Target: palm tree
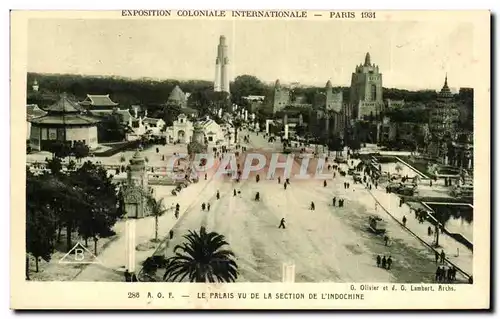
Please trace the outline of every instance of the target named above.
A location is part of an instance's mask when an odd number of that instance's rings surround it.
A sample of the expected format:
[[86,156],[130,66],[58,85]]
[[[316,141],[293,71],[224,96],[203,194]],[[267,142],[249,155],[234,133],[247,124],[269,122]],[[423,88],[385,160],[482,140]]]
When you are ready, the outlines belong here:
[[177,245],[174,249],[175,256],[171,257],[167,260],[167,265],[164,277],[164,281],[177,281],[182,282],[187,276],[190,282],[233,282],[237,279],[238,273],[238,267],[234,259],[234,253],[230,250],[221,248],[224,246],[229,245],[224,236],[215,232],[211,232],[207,233],[205,227],[201,227],[199,233],[195,231],[191,231],[183,237],[187,240],[181,245]]
[[158,241],[158,224],[159,224],[158,220],[160,216],[164,215],[167,211],[167,210],[164,206],[162,197],[160,200],[156,200],[153,196],[149,196],[148,199],[148,203],[151,215],[153,215],[155,219],[155,241]]

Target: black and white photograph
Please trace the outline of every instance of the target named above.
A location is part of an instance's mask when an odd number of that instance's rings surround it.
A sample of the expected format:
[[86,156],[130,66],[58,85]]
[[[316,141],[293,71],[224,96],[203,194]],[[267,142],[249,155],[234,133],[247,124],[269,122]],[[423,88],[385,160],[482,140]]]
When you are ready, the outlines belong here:
[[[489,36],[477,37],[479,30],[489,30],[489,11],[413,13],[365,11],[243,10],[125,10],[91,15],[35,15],[25,19],[25,67],[16,84],[25,105],[14,105],[18,125],[12,128],[12,138],[25,145],[16,162],[25,161],[25,169],[17,174],[19,209],[11,212],[26,219],[16,236],[23,236],[24,254],[15,253],[26,283],[70,282],[76,284],[88,282],[146,284],[159,287],[171,283],[231,284],[263,283],[278,284],[356,284],[355,288],[319,292],[317,298],[327,305],[329,300],[363,302],[368,292],[384,288],[445,294],[474,286],[479,275],[486,290],[490,280],[478,260],[489,264]],[[289,308],[309,297],[298,290],[288,296]],[[239,298],[224,289],[214,299]],[[164,298],[180,298],[175,291],[170,289]]]

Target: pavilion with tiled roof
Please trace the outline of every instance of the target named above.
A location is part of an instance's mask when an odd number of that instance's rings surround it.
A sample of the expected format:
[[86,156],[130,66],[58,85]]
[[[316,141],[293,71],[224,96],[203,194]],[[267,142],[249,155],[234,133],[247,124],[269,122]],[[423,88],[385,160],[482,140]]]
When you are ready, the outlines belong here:
[[50,148],[50,145],[56,141],[62,141],[73,146],[75,142],[81,142],[88,146],[92,149],[98,146],[97,133],[97,124],[100,120],[95,117],[83,114],[78,104],[70,99],[66,94],[62,94],[57,102],[50,106],[43,109],[47,114],[30,120],[31,124],[29,144],[33,150],[46,150]]
[[85,100],[81,102],[78,104],[90,110],[104,109],[108,109],[112,110],[112,109],[117,107],[118,103],[113,102],[110,97],[109,94],[103,95],[97,95],[87,94],[87,96]]

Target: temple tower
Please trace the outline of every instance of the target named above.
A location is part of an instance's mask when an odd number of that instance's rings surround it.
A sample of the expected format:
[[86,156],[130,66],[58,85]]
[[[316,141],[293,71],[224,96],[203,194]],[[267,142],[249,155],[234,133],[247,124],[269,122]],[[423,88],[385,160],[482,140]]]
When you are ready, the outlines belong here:
[[350,103],[353,107],[353,117],[356,118],[361,119],[371,114],[375,116],[377,114],[381,111],[383,106],[382,85],[382,75],[379,71],[379,66],[371,63],[371,58],[369,53],[366,53],[364,64],[356,66],[355,70],[352,74],[350,93]]

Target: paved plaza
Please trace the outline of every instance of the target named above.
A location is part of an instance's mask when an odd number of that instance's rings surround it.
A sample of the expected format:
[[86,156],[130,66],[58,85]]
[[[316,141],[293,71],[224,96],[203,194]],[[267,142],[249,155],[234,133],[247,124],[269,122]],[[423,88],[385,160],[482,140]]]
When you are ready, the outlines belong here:
[[[199,182],[191,185],[175,197],[170,194],[170,188],[163,186],[155,186],[155,193],[158,198],[164,198],[167,207],[177,202],[182,206],[179,219],[174,218],[172,211],[159,218],[159,235],[165,239],[170,230],[174,230],[174,237],[168,246],[166,253],[167,257],[172,254],[173,247],[182,242],[182,235],[201,226],[224,235],[235,253],[240,272],[237,282],[278,282],[282,280],[282,265],[289,262],[295,265],[295,282],[433,282],[437,265],[434,258],[434,252],[392,218],[384,209],[388,210],[397,220],[406,214],[408,228],[425,241],[431,242],[426,233],[427,225],[418,224],[407,211],[407,207],[395,205],[399,198],[393,194],[386,194],[384,189],[370,191],[361,184],[354,184],[350,176],[342,177],[338,174],[325,188],[321,180],[292,181],[286,191],[277,180],[261,180],[258,184],[253,177],[239,182],[229,179],[215,178],[212,169],[205,180],[201,177]],[[121,270],[126,263],[125,242],[123,223],[119,223],[114,227],[120,235],[98,256],[102,264],[89,265],[75,277],[76,281],[123,281]],[[461,247],[459,257],[454,257],[458,243],[446,235],[442,235],[440,240],[443,249],[452,262],[468,273],[472,273],[472,253]],[[148,217],[136,222],[136,245],[147,243],[154,235],[154,218]],[[375,214],[385,220],[387,232],[391,239],[389,245],[385,246],[382,236],[371,233],[368,229],[368,217]],[[277,152],[281,150],[280,143],[269,143],[260,135],[250,134],[249,148]],[[388,270],[376,267],[376,255],[391,257],[393,261],[392,269]],[[148,250],[136,250],[136,268],[140,270],[141,262],[154,253],[156,246]],[[345,199],[345,205],[341,208],[332,206],[332,197]],[[211,203],[210,212],[202,211],[201,203]],[[282,217],[286,219],[286,229],[277,228]],[[315,204],[314,212],[308,208],[312,200]],[[262,198],[258,202],[254,200],[257,191]],[[352,185],[346,190],[343,184],[347,181]],[[463,282],[466,278],[458,274],[457,279]],[[236,196],[232,196],[235,189],[241,192]],[[216,200],[217,189],[222,196]],[[375,208],[376,199],[380,205]]]

